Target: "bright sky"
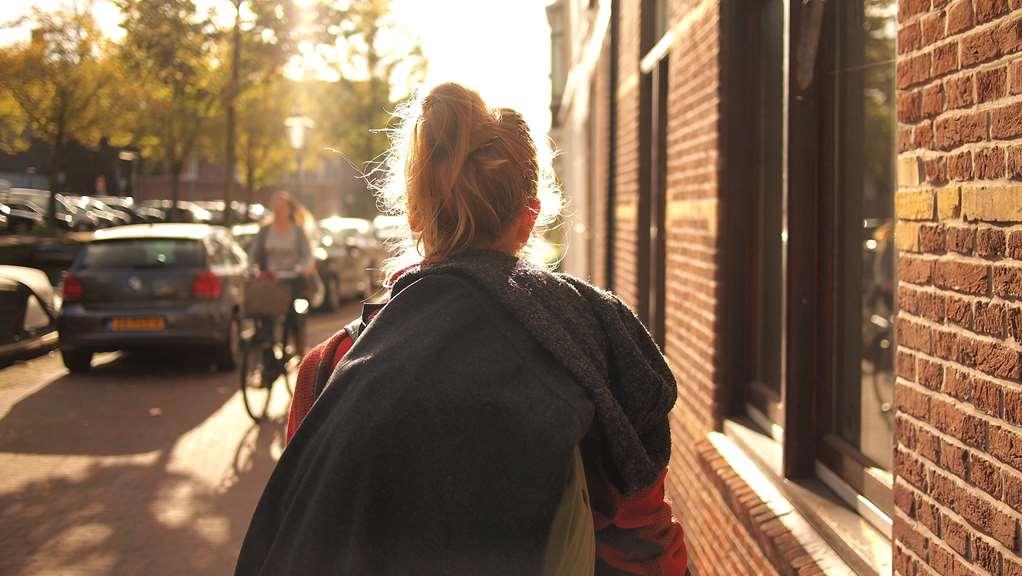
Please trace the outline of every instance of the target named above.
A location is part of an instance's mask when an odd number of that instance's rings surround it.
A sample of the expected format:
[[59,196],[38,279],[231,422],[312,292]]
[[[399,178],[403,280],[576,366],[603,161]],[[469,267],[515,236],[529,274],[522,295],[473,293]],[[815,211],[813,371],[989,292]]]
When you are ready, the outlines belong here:
[[[549,124],[549,68],[550,64],[549,31],[544,8],[551,0],[392,0],[394,15],[400,26],[420,39],[422,49],[430,64],[427,85],[454,80],[477,89],[490,105],[511,107],[519,110],[539,132],[545,133]],[[6,6],[0,22],[8,22],[30,12],[33,6],[51,9],[74,0],[30,0],[16,3],[10,0],[1,0]],[[109,0],[95,0],[93,9],[96,19],[107,34],[115,38],[119,36],[119,13]],[[0,30],[0,45],[29,38],[27,29]],[[224,0],[196,0],[201,8],[222,4]],[[308,5],[310,0],[298,0],[298,5]]]

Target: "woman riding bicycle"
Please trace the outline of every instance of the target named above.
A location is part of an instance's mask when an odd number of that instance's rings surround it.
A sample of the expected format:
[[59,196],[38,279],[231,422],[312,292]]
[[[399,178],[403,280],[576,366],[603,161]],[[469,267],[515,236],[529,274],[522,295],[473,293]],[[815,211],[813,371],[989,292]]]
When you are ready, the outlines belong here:
[[[261,228],[250,249],[249,259],[258,269],[260,276],[272,278],[291,285],[294,299],[300,297],[305,290],[306,286],[314,282],[314,275],[317,274],[310,238],[305,229],[305,225],[308,219],[308,212],[295,198],[285,191],[279,191],[274,194],[271,200],[271,218]],[[303,351],[305,339],[304,327],[299,321],[297,344],[299,354]],[[294,318],[293,306],[289,316]]]

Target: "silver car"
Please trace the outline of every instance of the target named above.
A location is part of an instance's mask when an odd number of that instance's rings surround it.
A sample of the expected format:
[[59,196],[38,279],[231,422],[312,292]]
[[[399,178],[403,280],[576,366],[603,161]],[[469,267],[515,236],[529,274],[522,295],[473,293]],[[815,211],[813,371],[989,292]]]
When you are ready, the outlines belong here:
[[239,345],[247,255],[226,229],[202,224],[142,224],[97,231],[93,240],[83,248],[63,279],[63,302],[58,321],[60,347],[65,365],[73,372],[89,371],[93,354],[99,351],[156,348],[197,348],[211,351],[216,364],[223,370],[233,369],[240,359]]

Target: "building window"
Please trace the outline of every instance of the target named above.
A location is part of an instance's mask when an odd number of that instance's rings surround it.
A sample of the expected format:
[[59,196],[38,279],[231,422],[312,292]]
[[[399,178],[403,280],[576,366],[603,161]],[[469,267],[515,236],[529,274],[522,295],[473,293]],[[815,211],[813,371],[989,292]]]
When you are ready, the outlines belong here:
[[726,363],[733,413],[747,416],[783,446],[783,464],[777,469],[788,479],[818,478],[882,532],[889,532],[892,503],[891,451],[893,431],[895,247],[893,243],[893,196],[895,188],[895,46],[897,9],[895,0],[863,0],[809,4],[787,0],[759,0],[724,13],[729,25],[725,77],[724,218],[728,225],[724,266],[730,287],[725,288],[727,345],[738,360]]
[[764,429],[778,432],[783,422],[782,390],[784,349],[785,253],[784,249],[786,202],[784,185],[785,139],[785,75],[784,56],[785,28],[785,0],[764,0],[737,8],[731,13],[730,54],[725,87],[729,104],[725,114],[728,123],[725,184],[735,199],[725,204],[727,221],[734,222],[728,235],[734,257],[727,264],[730,276],[745,279],[732,287],[733,332],[737,335],[736,347],[742,360],[735,362],[733,384],[745,391],[736,399],[735,411],[749,415]]
[[668,29],[669,25],[669,2],[666,0],[654,0],[653,5],[653,21],[654,31],[653,38],[655,42],[664,36]]
[[[654,60],[646,53],[649,68],[642,66],[642,76],[640,80],[640,143],[639,150],[641,171],[639,177],[640,187],[637,224],[638,303],[637,313],[647,326],[656,343],[663,348],[666,342],[666,251],[667,241],[666,218],[667,196],[667,146],[668,112],[667,108],[669,61],[666,51],[656,54]],[[648,0],[642,4],[643,21],[642,32],[642,43],[649,51],[666,30],[667,2],[660,0]]]
[[567,5],[563,0],[559,0],[546,8],[548,22],[550,26],[551,50],[551,84],[552,88],[551,103],[552,121],[556,126],[559,109],[565,88],[569,69],[566,21],[566,9]]
[[893,331],[896,251],[893,241],[893,210],[895,145],[894,72],[897,3],[890,0],[867,0],[837,3],[830,17],[834,19],[827,40],[831,46],[822,62],[822,122],[824,194],[832,198],[829,230],[834,232],[827,257],[836,265],[829,284],[835,297],[828,315],[833,316],[831,339],[834,351],[828,388],[821,392],[821,412],[827,416],[818,447],[820,461],[857,491],[890,514],[890,482],[893,411]]

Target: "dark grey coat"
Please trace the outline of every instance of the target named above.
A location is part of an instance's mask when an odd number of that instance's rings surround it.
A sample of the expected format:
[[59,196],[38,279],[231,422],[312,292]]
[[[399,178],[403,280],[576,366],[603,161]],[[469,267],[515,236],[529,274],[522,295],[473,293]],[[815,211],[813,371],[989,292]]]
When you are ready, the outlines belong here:
[[606,476],[628,493],[653,483],[670,455],[667,416],[675,397],[674,382],[659,352],[635,317],[613,297],[575,280],[532,269],[509,257],[490,252],[473,252],[405,274],[394,288],[394,296],[369,325],[332,375],[330,382],[285,451],[256,510],[238,562],[236,574],[530,574],[539,571],[550,524],[569,477],[572,451],[584,441],[602,451]]

